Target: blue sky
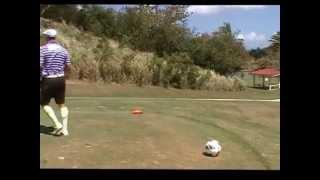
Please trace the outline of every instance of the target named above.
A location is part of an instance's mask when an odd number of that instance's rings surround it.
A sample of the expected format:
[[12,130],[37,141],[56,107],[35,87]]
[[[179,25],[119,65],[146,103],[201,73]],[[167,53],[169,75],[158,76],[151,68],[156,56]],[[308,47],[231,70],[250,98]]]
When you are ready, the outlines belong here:
[[[239,38],[243,38],[246,48],[249,49],[259,47],[264,47],[269,45],[269,40],[273,33],[280,30],[280,6],[271,5],[264,6],[260,5],[254,6],[245,5],[247,6],[213,5],[207,5],[205,6],[191,6],[187,9],[193,13],[189,18],[187,22],[188,27],[192,29],[193,28],[198,32],[202,33],[206,32],[209,33],[214,31],[225,22],[230,22],[232,27],[234,31],[240,31]],[[106,6],[111,7],[117,10],[124,5],[108,5]]]

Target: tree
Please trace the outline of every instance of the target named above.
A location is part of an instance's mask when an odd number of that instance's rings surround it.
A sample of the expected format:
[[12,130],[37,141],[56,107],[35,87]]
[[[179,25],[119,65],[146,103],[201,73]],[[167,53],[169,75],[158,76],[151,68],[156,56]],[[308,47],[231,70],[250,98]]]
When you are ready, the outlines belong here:
[[79,10],[77,7],[77,5],[40,5],[40,16],[58,21],[62,21],[63,20],[67,22],[68,23],[73,21],[73,19],[76,15]]
[[211,64],[210,48],[208,43],[210,38],[212,38],[207,34],[202,34],[201,36],[192,38],[189,42],[186,43],[186,46],[185,51],[188,52],[189,55],[195,64],[205,68],[212,69],[213,69],[213,65],[212,67]]
[[271,59],[273,67],[274,66],[280,68],[280,31],[279,31],[273,35],[270,40],[272,43],[268,49],[267,54],[268,52],[269,59]]
[[172,6],[167,6],[163,9],[158,10],[154,20],[156,23],[154,24],[151,32],[151,36],[153,40],[154,48],[158,55],[162,56],[165,54],[171,54],[185,50],[185,45],[192,37],[192,32],[187,28],[185,23],[187,19],[190,15],[187,10],[188,6],[180,5],[170,5]]
[[252,48],[249,52],[249,54],[255,58],[256,59],[261,58],[267,55],[267,53],[262,49],[258,47],[259,48],[253,49]]
[[50,5],[40,5],[40,16],[41,18],[46,11],[47,10],[52,6]]
[[[232,32],[231,26],[229,23],[225,23],[223,26],[219,27],[218,31],[214,32],[210,35],[202,36],[199,40],[198,44],[200,45],[200,48],[196,48],[191,57],[195,58],[195,64],[199,65],[206,68],[215,70],[217,72],[224,75],[231,75],[236,72],[242,69],[243,65],[245,65],[248,58],[248,54],[246,51],[242,42],[237,40],[236,37],[237,33]],[[198,52],[202,58],[196,58]]]
[[184,23],[188,15],[188,13],[185,6],[167,6],[164,8],[160,8],[159,6],[141,5],[136,7],[130,7],[125,8],[124,12],[120,13],[118,17],[118,24],[121,28],[120,32],[121,31],[123,35],[122,41],[127,42],[134,48],[145,51],[155,51],[158,55],[162,56],[165,54],[171,54],[179,51],[183,48],[186,41],[190,34]]
[[113,17],[113,12],[110,10],[106,10],[102,7],[94,5],[95,6],[84,6],[79,12],[74,20],[74,24],[83,29],[87,31],[90,31],[94,33],[99,36],[110,36],[111,33],[110,33],[113,29],[113,22],[114,24]]
[[254,64],[259,67],[261,68],[269,66],[280,68],[280,32],[276,32],[270,39],[271,45],[267,47],[260,50],[259,48],[250,51],[250,54],[255,57],[256,57]]
[[277,32],[273,35],[272,36],[270,42],[272,43],[271,46],[275,51],[279,50],[280,48],[280,31]]

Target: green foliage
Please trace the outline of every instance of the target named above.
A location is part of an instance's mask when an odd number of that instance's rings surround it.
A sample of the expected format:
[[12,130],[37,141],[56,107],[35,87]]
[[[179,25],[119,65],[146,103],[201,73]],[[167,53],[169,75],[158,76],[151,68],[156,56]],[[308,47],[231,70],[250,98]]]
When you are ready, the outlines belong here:
[[[232,32],[231,24],[226,23],[210,35],[206,34],[199,36],[186,27],[186,21],[190,15],[187,10],[187,6],[177,5],[166,6],[166,7],[142,5],[132,8],[126,8],[119,12],[96,5],[82,5],[81,10],[75,5],[40,5],[40,16],[62,22],[58,25],[49,21],[42,21],[42,28],[58,28],[60,35],[58,40],[70,51],[73,63],[72,72],[72,78],[85,79],[94,81],[115,82],[120,83],[125,82],[134,83],[141,86],[150,84],[177,88],[233,90],[242,85],[237,80],[210,73],[215,72],[228,76],[242,69],[246,63],[249,56],[241,42],[235,38],[237,33]],[[120,46],[116,48],[111,48],[109,42],[110,38],[120,42]],[[155,54],[150,57],[148,53]],[[40,38],[41,42],[45,41]]]
[[213,37],[209,40],[209,44],[211,45],[211,50],[210,54],[212,63],[214,67],[213,68],[215,71],[221,74],[225,75],[229,75],[234,73],[240,71],[245,62],[248,57],[248,55],[241,41],[238,41],[235,37],[235,33],[232,33],[230,27],[231,29],[230,24],[226,23],[225,25],[219,28],[219,31],[214,33]]
[[116,29],[116,13],[111,9],[104,9],[103,7],[97,6],[93,6],[91,7],[87,7],[82,9],[79,13],[78,20],[74,23],[78,26],[82,28],[87,31],[90,31],[94,33],[98,36],[105,37],[111,37],[115,35],[117,30]]
[[279,31],[272,36],[270,41],[272,42],[271,46],[274,50],[275,51],[279,50],[280,48],[280,31]]
[[191,59],[185,54],[183,53],[181,54],[165,55],[164,59],[168,60],[164,69],[164,73],[166,78],[164,78],[164,82],[165,86],[170,85],[176,88],[187,88],[189,85],[188,78],[188,74],[190,71],[190,67],[192,66],[192,62]]
[[125,11],[118,14],[117,19],[120,35],[121,36],[117,35],[117,39],[121,40],[125,44],[129,44],[131,48],[143,51],[155,51],[158,55],[162,56],[165,54],[171,54],[178,51],[182,48],[188,33],[188,29],[183,25],[183,23],[188,15],[185,7],[178,6],[176,10],[170,7],[164,9],[160,9],[157,5],[153,7],[144,5],[139,6],[134,8],[126,8]]
[[51,19],[62,22],[63,20],[68,23],[74,21],[77,15],[79,10],[76,5],[40,5],[40,16],[46,18]]
[[164,87],[168,87],[171,86],[177,88],[192,88],[194,89],[196,85],[197,71],[198,69],[192,63],[191,59],[186,54],[182,53],[182,54],[165,55],[164,58],[160,58],[156,57],[153,60],[152,69],[153,67],[153,74],[152,81],[153,85],[160,85]]
[[254,64],[258,67],[262,68],[265,67],[271,66],[273,67],[280,68],[280,32],[276,32],[270,39],[271,45],[261,50],[264,53],[262,54],[264,55],[260,56],[254,53],[258,53],[259,55],[259,52],[257,52],[258,48],[255,52],[252,51],[250,52],[251,56],[256,57]]
[[225,22],[225,25],[221,26],[218,31],[213,33],[213,35],[203,34],[202,36],[194,38],[187,44],[187,50],[190,56],[193,60],[195,64],[207,69],[211,69],[223,75],[230,75],[242,69],[249,57],[241,41],[236,39],[236,33],[231,32],[231,25]]
[[262,57],[267,55],[267,53],[262,49],[260,49],[259,47],[255,49],[251,49],[249,52],[249,54],[255,58],[255,59],[262,58]]
[[235,90],[237,91],[244,90],[244,83],[240,79],[226,78],[217,74],[213,73],[213,71],[205,70],[201,69],[200,67],[193,64],[189,56],[183,52],[179,54],[167,55],[162,58],[154,57],[152,65],[153,69],[153,73],[152,82],[153,85],[160,85],[164,87],[172,87],[182,89],[186,88],[191,89],[196,89],[219,90],[227,90],[231,91]]

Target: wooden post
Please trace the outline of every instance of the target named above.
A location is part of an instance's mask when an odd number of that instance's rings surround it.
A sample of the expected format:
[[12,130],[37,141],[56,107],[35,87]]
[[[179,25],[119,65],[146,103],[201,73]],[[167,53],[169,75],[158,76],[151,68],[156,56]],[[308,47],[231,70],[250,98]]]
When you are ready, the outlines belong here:
[[265,88],[265,78],[266,77],[262,76],[263,82],[263,88]]
[[253,74],[253,87],[255,87],[255,74]]
[[272,78],[273,77],[269,77],[268,80],[268,87],[270,91],[271,89],[270,82]]

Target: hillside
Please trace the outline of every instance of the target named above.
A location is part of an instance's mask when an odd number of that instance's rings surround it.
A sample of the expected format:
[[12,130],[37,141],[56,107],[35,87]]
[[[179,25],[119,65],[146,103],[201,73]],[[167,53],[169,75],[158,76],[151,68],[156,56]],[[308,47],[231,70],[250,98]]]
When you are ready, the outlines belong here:
[[[245,86],[244,82],[237,78],[226,77],[218,75],[213,71],[205,70],[195,65],[184,63],[184,57],[176,56],[171,56],[167,58],[163,58],[157,57],[154,53],[137,51],[129,48],[125,45],[111,39],[105,39],[95,36],[91,33],[82,31],[73,25],[69,25],[63,22],[61,23],[46,19],[40,17],[40,32],[47,28],[54,28],[58,30],[59,35],[57,39],[70,53],[72,60],[72,71],[69,79],[108,83],[112,82],[117,83],[136,84],[140,86],[149,85],[154,85],[158,86],[191,89],[222,90],[228,91],[243,90]],[[45,40],[40,37],[40,42],[43,44]]]

